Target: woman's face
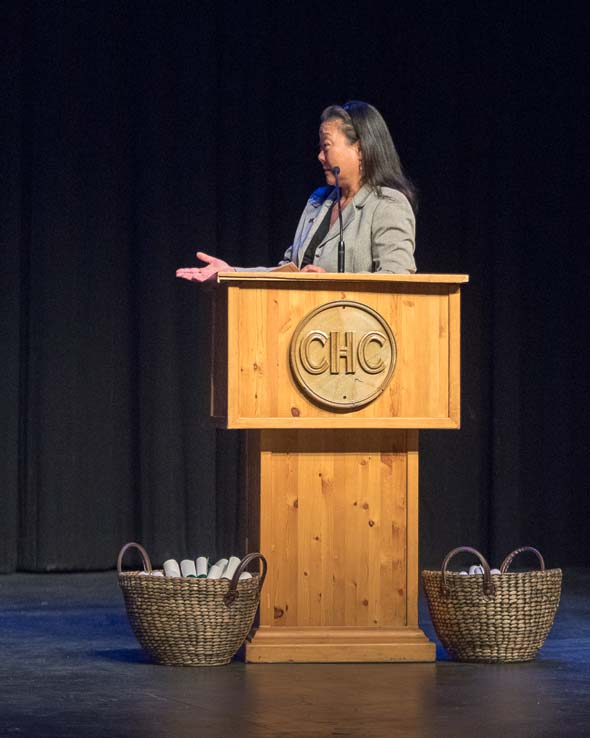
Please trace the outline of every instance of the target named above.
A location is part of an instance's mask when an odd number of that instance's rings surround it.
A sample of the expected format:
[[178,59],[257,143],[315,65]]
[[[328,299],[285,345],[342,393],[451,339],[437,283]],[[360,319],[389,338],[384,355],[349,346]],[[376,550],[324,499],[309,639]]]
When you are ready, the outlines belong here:
[[360,165],[361,161],[361,152],[358,142],[351,144],[342,131],[339,120],[329,120],[322,123],[319,130],[320,148],[318,155],[318,159],[324,171],[328,185],[335,185],[335,177],[332,171],[335,166],[340,167],[339,182],[341,187],[355,192],[360,189],[361,171]]

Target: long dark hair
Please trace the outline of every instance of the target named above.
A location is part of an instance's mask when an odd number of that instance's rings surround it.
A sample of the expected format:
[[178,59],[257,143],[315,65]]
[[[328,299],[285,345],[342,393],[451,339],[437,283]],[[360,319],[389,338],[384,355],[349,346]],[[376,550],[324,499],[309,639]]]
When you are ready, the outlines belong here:
[[340,120],[341,129],[351,144],[358,142],[362,153],[362,183],[370,186],[380,195],[380,187],[389,187],[401,191],[408,199],[414,211],[417,211],[417,194],[414,186],[404,174],[400,160],[387,125],[378,110],[366,102],[352,100],[341,106],[333,105],[326,108],[321,115],[321,123],[331,120]]

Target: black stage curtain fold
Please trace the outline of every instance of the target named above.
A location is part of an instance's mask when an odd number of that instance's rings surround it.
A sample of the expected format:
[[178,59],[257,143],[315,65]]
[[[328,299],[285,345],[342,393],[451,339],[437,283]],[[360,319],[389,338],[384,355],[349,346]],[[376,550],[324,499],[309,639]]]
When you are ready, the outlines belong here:
[[575,225],[586,206],[583,118],[587,115],[584,52],[588,29],[573,10],[540,5],[536,12],[512,5],[509,17],[497,9],[470,4],[429,8],[401,4],[386,11],[350,6],[336,11],[306,3],[64,2],[7,2],[1,6],[2,170],[0,238],[2,246],[2,428],[0,572],[110,569],[122,542],[142,540],[157,563],[170,556],[240,553],[243,515],[240,505],[240,449],[237,434],[212,430],[208,420],[208,296],[173,277],[176,267],[191,264],[198,249],[243,265],[274,264],[289,244],[303,203],[322,178],[316,160],[318,115],[327,104],[357,97],[375,103],[389,123],[407,169],[421,190],[416,261],[421,272],[469,273],[472,281],[463,289],[462,430],[421,433],[421,552],[424,565],[437,565],[448,549],[462,543],[478,546],[495,561],[519,544],[538,545],[552,565],[589,565],[588,434],[584,402],[588,389],[586,245]]

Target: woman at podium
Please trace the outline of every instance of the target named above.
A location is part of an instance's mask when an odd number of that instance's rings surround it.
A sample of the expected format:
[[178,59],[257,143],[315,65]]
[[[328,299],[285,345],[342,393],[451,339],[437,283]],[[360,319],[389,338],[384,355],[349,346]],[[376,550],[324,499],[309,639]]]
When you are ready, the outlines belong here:
[[[324,110],[320,119],[318,160],[324,172],[326,184],[313,192],[301,215],[292,245],[288,248],[279,266],[296,268],[306,272],[338,272],[340,250],[340,271],[360,273],[414,273],[416,269],[414,258],[416,195],[411,183],[405,176],[387,124],[376,108],[363,101],[351,101],[341,106],[333,105]],[[177,269],[177,277],[196,282],[213,281],[219,271],[243,271],[242,267],[233,267],[222,260],[202,252],[197,252],[197,258],[206,264],[202,267]],[[266,268],[255,267],[256,272]]]

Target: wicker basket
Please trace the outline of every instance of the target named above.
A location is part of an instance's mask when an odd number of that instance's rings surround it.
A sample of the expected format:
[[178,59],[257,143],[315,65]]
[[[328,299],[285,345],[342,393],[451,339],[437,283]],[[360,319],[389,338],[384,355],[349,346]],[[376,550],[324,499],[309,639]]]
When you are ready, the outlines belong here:
[[[199,666],[215,666],[229,663],[246,638],[252,626],[258,606],[267,568],[266,559],[259,553],[248,554],[240,563],[231,581],[224,579],[219,580],[146,576],[138,571],[122,572],[123,555],[130,548],[137,548],[142,556],[145,573],[152,573],[151,561],[145,549],[139,544],[131,542],[123,546],[118,556],[117,569],[130,623],[139,642],[156,663],[168,665]],[[262,574],[254,573],[251,579],[239,580],[240,575],[252,561],[257,559],[262,562]]]
[[[451,551],[444,560],[441,571],[422,571],[422,579],[434,628],[442,644],[454,660],[472,662],[516,662],[533,660],[545,640],[553,623],[560,598],[562,575],[561,569],[546,570],[542,555],[534,548],[522,547],[509,554],[500,566],[501,574],[491,575],[488,563],[477,550],[467,547],[460,547]],[[485,574],[467,576],[447,570],[450,559],[460,552],[469,552],[479,558]],[[540,561],[540,570],[513,573],[508,570],[514,558],[525,550],[534,553]]]

